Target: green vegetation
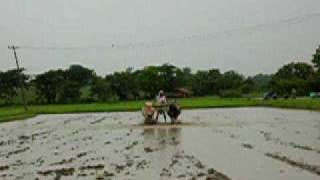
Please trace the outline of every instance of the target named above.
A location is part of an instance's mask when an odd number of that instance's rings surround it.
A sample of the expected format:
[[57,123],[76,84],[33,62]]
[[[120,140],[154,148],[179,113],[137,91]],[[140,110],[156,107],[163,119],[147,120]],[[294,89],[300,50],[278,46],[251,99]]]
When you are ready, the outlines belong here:
[[[96,112],[133,111],[140,110],[144,103],[144,99],[153,99],[160,90],[164,90],[166,96],[173,98],[193,96],[190,98],[179,99],[179,102],[184,109],[191,108],[243,107],[254,106],[260,106],[320,110],[320,101],[315,99],[293,99],[297,96],[308,96],[310,92],[320,92],[320,46],[313,57],[310,64],[303,62],[296,62],[287,64],[279,68],[277,72],[273,74],[259,74],[250,77],[246,77],[235,71],[222,72],[218,69],[199,70],[194,72],[188,67],[182,68],[168,64],[164,64],[160,66],[148,66],[138,70],[128,68],[124,71],[109,74],[104,77],[99,76],[91,69],[78,65],[72,65],[67,69],[50,70],[41,74],[38,74],[33,77],[24,73],[25,69],[23,67],[21,71],[16,70],[8,70],[4,72],[0,71],[0,106],[0,122],[22,119],[42,114],[69,113]],[[29,105],[29,110],[26,114],[21,106],[21,98],[20,85],[18,81],[20,72],[22,75],[21,79],[26,89],[26,95]],[[275,100],[268,100],[264,101],[256,98],[261,96],[265,94],[266,99],[281,99]]]
[[257,106],[273,107],[280,108],[300,109],[304,109],[320,111],[320,99],[312,99],[306,98],[303,98],[299,99],[287,99],[275,100],[261,101],[257,102]]
[[[18,106],[14,107],[4,107],[0,108],[0,122],[5,122],[32,117],[41,114],[81,113],[88,112],[108,112],[131,111],[137,111],[141,110],[142,106],[144,105],[144,101],[140,100],[141,101],[129,101],[97,104],[97,103],[92,104],[48,105],[33,105],[29,107],[29,111],[26,113],[24,112],[23,107]],[[285,100],[286,99],[272,100],[264,101],[259,99],[239,98],[234,98],[202,97],[198,97],[196,98],[188,98],[178,99],[178,103],[182,106],[183,109],[200,108],[212,108],[235,107],[251,107],[262,106],[269,107],[290,108],[301,109],[320,110],[320,99],[302,99],[304,98]]]
[[[121,101],[149,99],[154,98],[160,90],[164,90],[166,95],[172,97],[183,97],[191,95],[195,97],[212,96],[217,96],[227,98],[254,97],[250,95],[257,93],[268,92],[266,97],[270,98],[302,96],[308,96],[310,92],[320,92],[320,72],[319,68],[320,56],[320,47],[316,52],[310,64],[305,62],[297,62],[285,64],[281,67],[273,74],[259,74],[247,77],[233,70],[222,72],[218,69],[213,68],[205,70],[199,70],[194,72],[188,67],[181,68],[170,64],[165,64],[158,66],[147,66],[142,69],[135,70],[132,68],[127,68],[126,70],[109,74],[104,77],[99,76],[91,69],[78,65],[72,65],[66,69],[52,69],[46,72],[32,76],[25,74],[23,68],[21,73],[23,74],[22,80],[26,88],[27,99],[29,104],[58,104],[101,103]],[[16,70],[9,70],[4,72],[0,72],[0,105],[6,105],[21,104],[19,89],[18,77],[20,72]]]

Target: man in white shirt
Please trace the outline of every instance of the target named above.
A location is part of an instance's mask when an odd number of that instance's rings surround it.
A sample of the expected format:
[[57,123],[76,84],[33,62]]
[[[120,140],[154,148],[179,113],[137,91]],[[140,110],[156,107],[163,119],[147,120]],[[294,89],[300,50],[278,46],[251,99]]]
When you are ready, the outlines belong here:
[[164,91],[162,90],[160,90],[157,99],[158,102],[160,107],[158,108],[156,117],[156,121],[158,121],[159,114],[163,114],[165,121],[166,124],[166,112],[165,112],[167,104],[166,96],[164,95]]

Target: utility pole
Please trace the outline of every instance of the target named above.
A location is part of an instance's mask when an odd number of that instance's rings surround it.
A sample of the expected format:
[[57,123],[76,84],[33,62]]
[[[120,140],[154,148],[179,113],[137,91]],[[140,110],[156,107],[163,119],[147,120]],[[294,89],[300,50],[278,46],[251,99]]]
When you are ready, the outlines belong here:
[[22,78],[21,70],[19,66],[18,58],[16,53],[16,49],[19,49],[19,47],[12,45],[13,46],[8,46],[9,51],[10,50],[13,50],[16,63],[17,68],[19,75],[18,75],[20,87],[21,89],[22,99],[25,111],[28,111],[27,104],[25,96],[24,88],[24,84]]

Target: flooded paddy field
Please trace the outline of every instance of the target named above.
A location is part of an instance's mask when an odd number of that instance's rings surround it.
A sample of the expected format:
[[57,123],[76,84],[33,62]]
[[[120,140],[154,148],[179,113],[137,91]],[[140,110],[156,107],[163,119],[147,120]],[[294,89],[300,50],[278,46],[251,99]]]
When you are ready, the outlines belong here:
[[224,109],[184,110],[180,118],[182,122],[176,125],[164,124],[148,126],[142,125],[141,112],[100,113],[53,115],[41,115],[28,120],[0,124],[0,179],[147,179],[203,179],[226,180],[230,179],[241,180],[276,180],[280,179],[301,180],[314,180],[320,178],[320,113],[311,111],[264,108],[232,108]]

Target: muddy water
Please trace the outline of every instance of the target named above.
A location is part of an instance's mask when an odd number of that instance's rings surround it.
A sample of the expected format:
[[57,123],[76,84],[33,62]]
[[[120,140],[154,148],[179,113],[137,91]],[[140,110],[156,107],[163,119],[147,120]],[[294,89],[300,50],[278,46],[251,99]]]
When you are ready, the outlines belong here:
[[285,110],[266,108],[233,108],[231,109],[211,109],[182,111],[182,124],[170,125],[145,126],[141,125],[141,116],[139,112],[127,113],[108,113],[53,115],[43,115],[24,121],[0,124],[0,179],[193,179],[213,179],[224,180],[228,179],[247,180],[274,180],[278,179],[303,180],[320,179],[320,113],[316,112],[296,110]]

